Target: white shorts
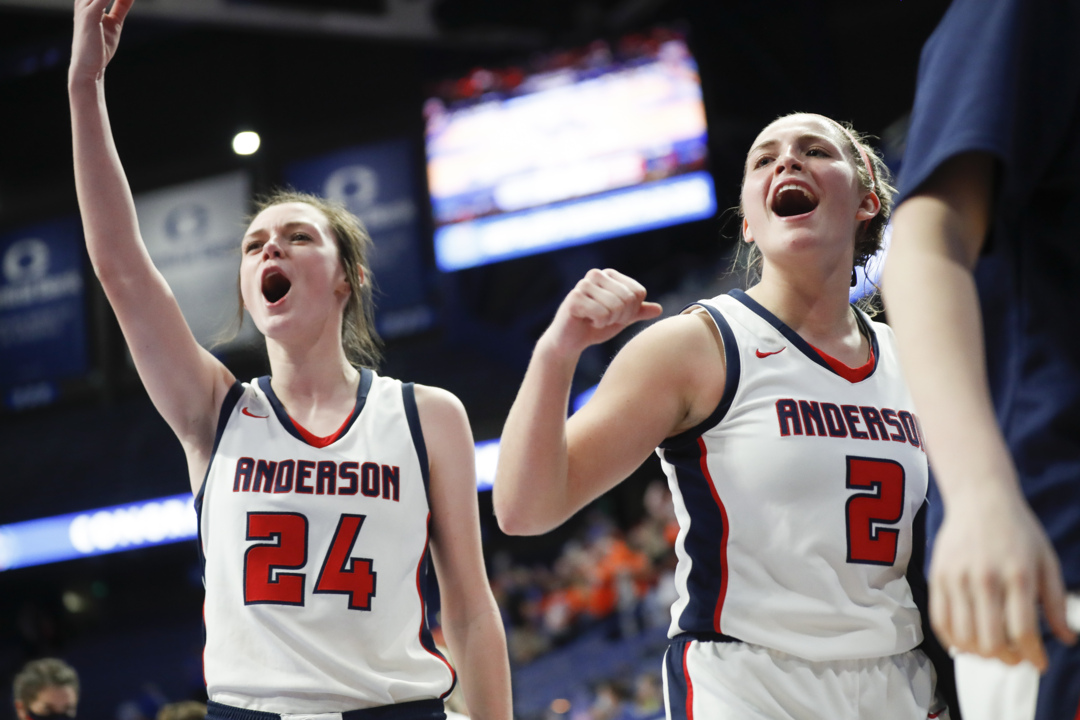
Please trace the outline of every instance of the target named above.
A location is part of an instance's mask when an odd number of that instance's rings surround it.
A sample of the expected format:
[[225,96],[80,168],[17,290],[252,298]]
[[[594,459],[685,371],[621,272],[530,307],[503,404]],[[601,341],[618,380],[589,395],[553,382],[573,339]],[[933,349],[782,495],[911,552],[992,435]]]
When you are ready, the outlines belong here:
[[675,639],[666,652],[664,667],[665,703],[669,720],[840,720],[925,720],[929,718],[948,720],[948,709],[935,701],[936,674],[929,659],[919,650],[881,658],[828,661],[811,661],[743,642],[717,642]]

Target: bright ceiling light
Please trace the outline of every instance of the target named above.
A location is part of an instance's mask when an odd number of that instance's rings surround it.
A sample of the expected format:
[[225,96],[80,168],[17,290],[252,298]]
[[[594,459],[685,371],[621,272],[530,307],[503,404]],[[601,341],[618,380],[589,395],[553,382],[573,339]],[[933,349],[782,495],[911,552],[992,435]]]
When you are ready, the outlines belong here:
[[234,152],[239,155],[249,155],[253,154],[259,149],[261,142],[260,136],[256,132],[250,131],[244,131],[239,133],[234,137],[232,145]]

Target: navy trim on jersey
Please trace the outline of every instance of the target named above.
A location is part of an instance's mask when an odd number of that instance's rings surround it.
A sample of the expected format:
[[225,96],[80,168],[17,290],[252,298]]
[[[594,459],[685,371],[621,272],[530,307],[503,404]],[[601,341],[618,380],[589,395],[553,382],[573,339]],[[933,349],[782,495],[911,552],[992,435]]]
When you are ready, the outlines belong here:
[[430,499],[429,488],[430,482],[429,461],[415,397],[414,383],[402,383],[401,387],[405,413],[412,436],[413,443],[419,460],[425,492],[430,506]]
[[708,311],[719,331],[723,340],[726,369],[725,387],[722,397],[715,410],[703,421],[696,426],[669,438],[660,444],[660,448],[670,448],[682,445],[692,441],[717,425],[725,416],[731,405],[741,377],[741,362],[735,337],[725,317],[714,307],[697,303],[693,303],[685,308],[700,307]]
[[[429,543],[425,542],[425,550],[421,562],[418,568],[417,584],[421,603],[421,626],[419,636],[420,643],[427,652],[443,661],[451,675],[451,682],[449,687],[440,697],[440,701],[446,698],[454,691],[458,680],[456,671],[436,645],[428,624],[428,585],[436,582],[432,567]],[[430,526],[430,513],[428,522]]]
[[[296,427],[294,422],[273,390],[270,376],[261,376],[257,381],[261,389],[267,396],[279,422],[289,434],[304,443],[310,445]],[[360,380],[358,385],[356,403],[352,413],[340,430],[338,436],[328,447],[332,445],[346,435],[362,411],[373,380],[373,372],[368,368],[360,368]]]
[[684,639],[695,640],[701,642],[734,643],[742,643],[743,641],[735,637],[721,633],[711,632],[682,632],[673,637],[671,641],[676,641]]
[[220,409],[215,435],[206,472],[195,498],[195,507],[197,514],[201,508],[203,498],[211,466],[224,432],[228,419],[244,392],[243,384],[235,379],[233,384],[229,389]]
[[664,459],[673,467],[690,521],[684,541],[684,549],[691,559],[690,570],[686,579],[688,603],[677,619],[677,626],[687,632],[719,633],[720,618],[727,589],[726,542],[729,529],[725,522],[725,511],[719,503],[719,489],[715,496],[702,467],[706,451],[701,445],[688,443],[664,450]]
[[668,718],[692,718],[692,685],[686,667],[686,656],[693,639],[680,636],[672,640],[665,652],[664,658],[668,714]]
[[[838,377],[843,377],[826,362],[816,350],[799,335],[771,312],[757,302],[743,291],[738,289],[734,289],[728,294],[740,302],[771,325],[805,356],[832,374]],[[880,355],[877,337],[870,324],[862,321],[857,311],[856,317],[860,327],[866,331],[874,357],[874,367],[868,375],[858,382],[862,382],[873,376],[877,369],[880,359]]]
[[[342,720],[446,720],[443,701],[438,699],[425,699],[369,708],[346,711],[341,714]],[[281,720],[282,716],[278,714],[235,707],[212,701],[207,702],[207,720]]]
[[[428,536],[425,540],[425,550],[417,570],[417,587],[420,598],[422,619],[419,637],[421,644],[428,652],[442,660],[451,672],[451,685],[440,698],[447,698],[457,685],[457,673],[436,646],[428,626],[427,617],[428,596],[427,585],[435,580],[432,572],[429,543],[431,518],[429,511],[428,522]],[[417,405],[415,397],[415,385],[411,383],[401,383],[403,405],[421,470],[425,492],[430,509],[430,477],[429,462]]]
[[[194,508],[196,515],[197,540],[196,545],[203,581],[205,585],[205,575],[206,559],[203,550],[203,541],[201,517],[203,503],[210,470],[229,418],[232,412],[244,393],[244,387],[240,381],[235,379],[222,404],[219,414],[215,437],[206,471],[202,483],[194,500]],[[203,639],[203,647],[206,647],[207,635],[204,610],[202,617]]]

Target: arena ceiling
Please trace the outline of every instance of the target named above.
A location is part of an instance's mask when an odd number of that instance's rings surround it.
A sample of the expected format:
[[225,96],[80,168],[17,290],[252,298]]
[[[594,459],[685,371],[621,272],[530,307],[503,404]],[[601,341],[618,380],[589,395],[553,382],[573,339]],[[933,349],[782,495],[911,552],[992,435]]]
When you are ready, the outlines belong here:
[[[132,187],[136,193],[245,167],[263,188],[277,183],[282,164],[347,146],[404,135],[413,137],[422,158],[420,108],[432,84],[483,67],[502,67],[554,48],[573,47],[661,24],[684,27],[699,63],[709,119],[712,162],[721,208],[734,205],[743,154],[759,128],[777,115],[796,110],[822,112],[889,139],[911,106],[920,47],[946,8],[947,0],[908,0],[883,3],[860,0],[335,0],[136,0],[107,84],[113,129]],[[0,0],[0,230],[76,212],[65,77],[70,48],[72,0]],[[437,289],[494,332],[453,338],[441,337],[390,350],[399,376],[446,386],[462,395],[475,419],[496,434],[536,333],[545,326],[574,269],[558,259],[536,258],[473,274]],[[648,247],[648,266],[659,286],[675,283],[684,268],[705,265],[697,253],[717,244],[718,229],[709,227],[696,238],[665,237],[663,247]],[[263,150],[242,160],[229,150],[234,132],[251,126],[263,135]],[[445,361],[435,366],[429,360],[434,352]]]

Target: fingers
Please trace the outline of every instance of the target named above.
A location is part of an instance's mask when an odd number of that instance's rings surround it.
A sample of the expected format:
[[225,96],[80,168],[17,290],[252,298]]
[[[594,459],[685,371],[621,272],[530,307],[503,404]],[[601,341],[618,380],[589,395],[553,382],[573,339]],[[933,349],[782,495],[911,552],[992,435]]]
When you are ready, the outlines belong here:
[[134,0],[116,0],[112,8],[109,13],[109,17],[118,23],[122,23],[127,14],[134,2]]
[[662,306],[657,303],[649,302],[643,302],[639,307],[638,314],[633,318],[632,322],[636,322],[651,319],[659,316],[663,311]]
[[1031,582],[1020,573],[1006,580],[995,568],[977,572],[951,575],[946,571],[937,577],[931,592],[931,620],[936,634],[944,645],[955,650],[998,659],[1010,665],[1026,659],[1041,669],[1046,666],[1046,657],[1038,630],[1034,595],[1030,592]]
[[954,650],[997,659],[1010,664],[1028,661],[1041,671],[1045,669],[1048,661],[1039,626],[1038,605],[1041,600],[1049,625],[1063,642],[1072,643],[1076,638],[1066,622],[1066,595],[1058,563],[1052,547],[1043,537],[1035,536],[1025,550],[1012,557],[1003,557],[999,554],[978,558],[961,558],[956,547],[948,547],[954,537],[939,536],[931,572],[930,599],[931,623],[940,641]]
[[1039,630],[1035,595],[1033,585],[1026,573],[1022,573],[1025,577],[1013,579],[1007,584],[1004,601],[1004,616],[1006,632],[1011,652],[998,655],[1004,660],[1014,664],[1022,660],[1028,660],[1042,672],[1047,667],[1047,658]]
[[104,15],[110,0],[76,0],[75,9],[77,13],[84,12],[93,17]]
[[1048,625],[1055,636],[1064,643],[1071,645],[1077,643],[1077,634],[1068,626],[1066,593],[1058,559],[1054,553],[1044,553],[1040,566],[1038,594]]
[[1002,590],[996,575],[992,573],[987,573],[974,580],[970,589],[973,614],[969,619],[975,634],[965,638],[977,645],[979,654],[986,655],[998,655],[1006,646],[1005,625],[1003,613]]
[[589,271],[571,293],[571,315],[582,320],[587,320],[595,329],[628,325],[639,320],[660,315],[660,307],[654,303],[645,303],[646,289],[635,280],[613,269],[595,270]]

